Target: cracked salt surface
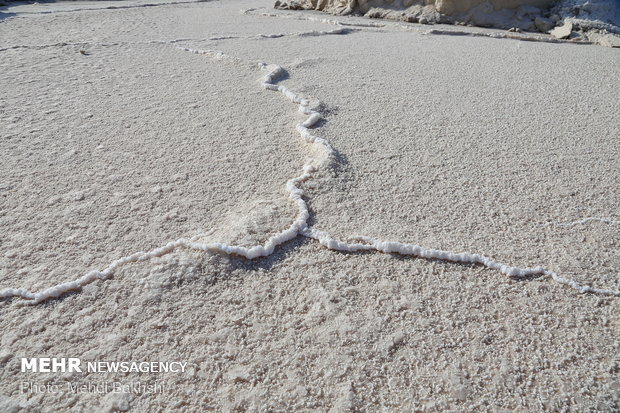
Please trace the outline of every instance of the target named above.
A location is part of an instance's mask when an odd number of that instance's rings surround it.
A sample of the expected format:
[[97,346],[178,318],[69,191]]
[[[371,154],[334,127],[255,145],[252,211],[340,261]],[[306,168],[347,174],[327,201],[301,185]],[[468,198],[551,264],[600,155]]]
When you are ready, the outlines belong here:
[[[115,260],[106,269],[91,271],[74,281],[59,284],[38,292],[32,292],[24,288],[11,288],[0,291],[0,298],[20,297],[29,300],[19,303],[30,304],[37,304],[49,299],[59,297],[93,282],[111,277],[118,268],[129,263],[145,261],[168,254],[180,248],[242,256],[249,259],[270,256],[278,246],[300,236],[314,239],[329,249],[344,252],[375,251],[464,264],[478,264],[494,270],[513,278],[524,278],[536,276],[548,276],[557,282],[571,287],[582,293],[592,293],[604,295],[620,296],[620,290],[611,290],[583,285],[542,267],[528,268],[517,267],[501,263],[481,254],[432,249],[413,244],[381,240],[369,237],[357,237],[364,243],[349,243],[335,239],[327,232],[309,227],[307,222],[310,217],[309,209],[303,198],[304,191],[299,186],[313,177],[314,172],[332,163],[334,151],[328,141],[316,135],[312,134],[311,130],[321,118],[321,113],[311,109],[309,100],[299,95],[282,85],[277,84],[286,72],[284,68],[277,65],[258,62],[258,67],[267,73],[262,79],[262,87],[267,90],[279,91],[291,101],[299,106],[299,112],[308,115],[307,119],[296,126],[296,130],[304,140],[317,146],[320,154],[304,165],[302,174],[288,180],[286,187],[290,199],[298,208],[298,216],[287,229],[269,238],[264,244],[251,247],[232,245],[217,242],[207,243],[198,242],[199,236],[188,239],[182,238],[146,252],[142,251]],[[218,51],[193,49],[177,46],[182,51],[205,55],[214,60],[245,61]],[[299,36],[343,35],[354,31],[349,29],[336,29],[329,31],[317,31],[293,34]],[[599,221],[609,223],[619,223],[611,219],[591,217],[565,224],[554,224],[560,226],[571,226],[592,221]],[[284,35],[258,35],[253,37],[276,38]],[[167,42],[175,44],[179,40]]]

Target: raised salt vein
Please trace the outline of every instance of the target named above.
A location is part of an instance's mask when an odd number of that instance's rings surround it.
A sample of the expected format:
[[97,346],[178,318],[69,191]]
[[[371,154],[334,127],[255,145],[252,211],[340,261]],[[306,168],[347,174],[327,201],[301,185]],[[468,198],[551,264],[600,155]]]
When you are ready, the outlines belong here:
[[[307,222],[310,215],[306,202],[302,199],[303,191],[298,185],[311,178],[314,171],[330,162],[334,151],[327,140],[313,134],[310,130],[321,118],[319,113],[310,109],[308,100],[296,94],[282,85],[277,85],[277,79],[285,73],[283,67],[261,63],[257,65],[268,73],[262,78],[262,84],[265,89],[279,91],[291,101],[298,104],[300,112],[309,115],[305,121],[297,125],[296,129],[304,140],[319,146],[323,155],[304,165],[302,174],[287,181],[286,186],[290,200],[298,206],[298,216],[288,228],[268,239],[265,244],[252,247],[237,246],[220,243],[204,243],[182,238],[146,252],[138,252],[116,260],[102,271],[92,271],[73,281],[60,284],[35,293],[23,288],[11,288],[0,291],[0,298],[20,297],[27,300],[25,304],[36,304],[51,298],[57,298],[69,291],[76,290],[97,280],[109,278],[118,268],[128,263],[144,261],[168,254],[179,248],[238,255],[250,259],[268,256],[273,253],[276,247],[300,235],[316,240],[322,245],[332,250],[350,252],[374,250],[385,253],[395,253],[423,258],[462,263],[479,264],[514,278],[541,275],[549,276],[555,281],[569,286],[583,293],[594,293],[604,295],[620,296],[620,290],[599,289],[581,285],[574,281],[562,277],[554,272],[541,267],[531,268],[522,268],[502,264],[488,257],[479,254],[464,252],[459,253],[427,248],[413,244],[380,240],[368,237],[357,237],[365,243],[348,243],[333,238],[329,233],[308,227]],[[220,52],[179,47],[183,50],[208,56],[216,60],[243,61]],[[607,222],[612,220],[593,218],[587,218],[583,220],[570,223],[566,226],[596,220]],[[344,34],[350,31],[340,31],[338,33],[326,32],[322,34]]]

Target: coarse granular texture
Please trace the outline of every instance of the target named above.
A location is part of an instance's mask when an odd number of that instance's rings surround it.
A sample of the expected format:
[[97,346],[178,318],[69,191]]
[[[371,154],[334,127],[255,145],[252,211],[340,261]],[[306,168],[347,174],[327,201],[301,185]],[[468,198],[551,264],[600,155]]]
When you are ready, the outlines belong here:
[[[476,252],[519,267],[542,265],[580,283],[618,290],[618,142],[618,103],[612,85],[618,84],[617,55],[610,49],[474,37],[428,36],[389,28],[359,28],[345,36],[328,34],[334,27],[321,21],[281,19],[239,12],[257,2],[212,3],[20,14],[0,22],[3,73],[8,85],[2,105],[3,145],[2,251],[0,288],[23,286],[36,290],[60,283],[126,255],[186,236],[251,247],[288,228],[299,214],[284,183],[319,155],[294,127],[310,119],[280,94],[260,89],[265,75],[254,62],[276,62],[287,74],[270,79],[323,116],[308,124],[334,148],[332,163],[303,184],[309,226],[352,244],[368,244],[370,236],[446,250]],[[544,276],[515,281],[483,267],[369,252],[345,253],[330,250],[305,237],[298,237],[256,260],[180,248],[160,257],[119,267],[111,279],[86,285],[80,292],[34,306],[18,307],[13,299],[1,302],[0,406],[2,411],[288,411],[295,410],[346,411],[505,411],[618,410],[618,299],[579,293]],[[187,361],[189,370],[181,374],[20,373],[20,357],[78,357],[84,360]],[[112,382],[161,384],[161,394],[74,393],[69,384]],[[23,392],[22,382],[59,383],[62,393]]]

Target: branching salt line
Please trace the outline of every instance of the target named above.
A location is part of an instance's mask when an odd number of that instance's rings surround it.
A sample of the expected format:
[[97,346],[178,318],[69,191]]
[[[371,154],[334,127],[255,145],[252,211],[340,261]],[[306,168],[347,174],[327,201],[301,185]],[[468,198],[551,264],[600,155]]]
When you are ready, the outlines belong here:
[[557,39],[541,34],[537,35],[521,34],[509,32],[505,33],[501,32],[484,32],[457,30],[444,30],[434,29],[426,30],[419,26],[411,23],[401,23],[397,21],[385,21],[384,23],[370,22],[366,23],[362,22],[347,22],[342,20],[327,18],[319,18],[312,16],[298,15],[286,13],[264,12],[255,13],[258,9],[251,8],[243,11],[244,14],[266,17],[272,17],[305,21],[310,21],[333,25],[363,28],[368,29],[386,28],[419,33],[425,35],[444,35],[459,36],[482,37],[497,39],[508,39],[533,42],[554,43],[565,43],[585,45],[591,45],[596,43],[590,41],[579,39]]
[[544,227],[549,226],[568,227],[572,227],[576,225],[583,224],[590,222],[600,222],[608,224],[620,224],[620,220],[616,220],[609,218],[588,217],[578,220],[564,223],[548,222],[540,225]]
[[353,28],[340,28],[326,31],[314,31],[286,33],[262,34],[247,36],[220,36],[205,38],[186,38],[167,40],[157,40],[137,42],[64,42],[36,45],[15,45],[0,48],[0,52],[17,49],[31,49],[36,50],[56,47],[79,46],[101,46],[105,47],[114,46],[163,44],[175,44],[181,42],[186,42],[190,41],[195,42],[218,41],[224,40],[243,39],[272,39],[286,37],[301,37],[348,34],[360,30]]
[[209,2],[213,0],[189,0],[187,1],[177,1],[157,3],[147,3],[128,5],[121,5],[100,7],[68,9],[62,10],[43,10],[34,12],[23,11],[25,12],[11,12],[16,14],[17,17],[31,15],[51,14],[60,13],[66,13],[88,11],[113,10],[122,9],[155,7],[162,6],[174,5],[191,4]]
[[273,17],[296,20],[303,21],[309,21],[332,25],[345,26],[364,28],[382,28],[389,24],[395,25],[397,23],[392,21],[387,21],[383,23],[375,22],[347,22],[340,20],[323,17],[320,18],[312,16],[285,13],[265,12],[252,13],[260,9],[254,8],[250,8],[242,11],[242,14],[264,17]]
[[23,49],[27,49],[38,50],[48,48],[58,47],[77,46],[95,45],[98,46],[113,46],[124,45],[125,43],[114,42],[106,43],[98,43],[76,42],[60,42],[56,43],[37,45],[16,45],[0,48],[0,53],[8,50]]
[[313,31],[301,33],[299,35],[300,37],[315,36],[330,35],[334,35],[347,34],[352,32],[361,30],[362,29],[350,28],[338,28],[340,29],[336,29],[328,31]]
[[586,45],[590,45],[594,44],[593,42],[576,39],[558,39],[550,37],[544,37],[540,35],[534,35],[520,34],[496,32],[474,32],[455,30],[442,30],[432,29],[421,33],[425,35],[444,35],[459,36],[480,37],[484,37],[496,39],[508,39],[534,42],[551,43],[566,43]]
[[316,240],[329,249],[346,252],[375,251],[386,253],[394,253],[428,259],[453,262],[463,264],[477,264],[500,272],[512,278],[525,278],[535,276],[549,276],[557,282],[571,287],[582,293],[593,293],[607,295],[620,296],[620,290],[610,290],[594,288],[587,286],[583,286],[576,282],[562,277],[556,273],[542,267],[528,268],[515,267],[500,263],[484,255],[465,252],[457,253],[450,251],[425,248],[419,245],[388,241],[383,241],[368,237],[357,237],[357,239],[367,242],[365,244],[357,243],[348,243],[334,239],[331,235],[325,232],[308,228],[302,231],[302,235]]
[[[111,263],[108,267],[101,271],[92,271],[74,281],[63,283],[35,293],[23,288],[11,288],[0,291],[0,298],[20,297],[29,300],[26,304],[33,305],[52,298],[57,298],[71,291],[77,290],[97,280],[102,280],[111,277],[118,268],[126,264],[145,261],[168,254],[179,248],[185,248],[200,251],[233,254],[252,259],[271,255],[277,246],[295,238],[306,229],[309,212],[307,205],[302,198],[303,192],[298,185],[311,177],[313,172],[321,165],[329,160],[333,153],[331,146],[322,138],[311,135],[308,128],[312,127],[321,118],[319,113],[310,109],[308,100],[302,98],[285,87],[277,84],[277,78],[286,73],[281,66],[259,63],[260,69],[269,71],[263,78],[262,86],[266,89],[279,91],[293,102],[299,104],[299,111],[309,116],[305,121],[296,127],[303,138],[312,143],[317,143],[321,145],[323,156],[314,159],[303,167],[303,174],[289,180],[286,185],[289,197],[297,206],[299,211],[297,218],[287,229],[271,237],[262,245],[251,247],[233,246],[221,243],[201,243],[183,238],[170,242],[165,245],[146,252],[141,251],[119,259]],[[235,58],[220,52],[205,50],[196,50],[188,48],[178,47],[180,49],[194,53],[206,55],[215,60],[226,60],[243,63],[242,59]]]
[[14,45],[0,48],[0,52],[9,50],[22,49],[40,50],[41,49],[58,47],[79,46],[85,47],[86,46],[96,46],[105,47],[116,46],[139,45],[167,44],[171,44],[188,41],[202,41],[213,40],[211,39],[175,39],[171,40],[157,40],[138,42],[63,42],[35,45]]
[[[280,92],[294,103],[299,104],[299,111],[309,116],[305,121],[297,125],[296,129],[305,141],[318,145],[321,150],[321,156],[314,158],[304,165],[302,174],[287,181],[286,187],[290,199],[298,208],[298,216],[288,228],[271,237],[262,245],[251,247],[236,246],[219,243],[200,243],[193,239],[182,238],[147,252],[138,252],[114,261],[102,271],[92,271],[74,281],[63,283],[35,293],[23,288],[13,288],[0,291],[0,298],[20,297],[26,299],[26,304],[37,304],[48,299],[60,297],[70,291],[76,290],[95,281],[109,278],[120,267],[126,264],[145,261],[168,254],[179,248],[241,256],[250,259],[269,256],[274,252],[276,247],[295,238],[300,235],[317,241],[328,249],[345,252],[376,251],[465,264],[476,264],[495,270],[512,278],[523,278],[533,276],[549,276],[557,282],[571,287],[582,293],[594,293],[604,295],[620,296],[620,290],[609,290],[583,286],[542,267],[526,268],[505,265],[483,255],[465,252],[457,253],[449,251],[425,248],[419,245],[380,240],[363,236],[357,238],[366,243],[348,243],[334,239],[329,233],[309,228],[307,222],[310,216],[308,207],[303,198],[303,190],[298,186],[311,178],[313,173],[333,159],[334,151],[328,141],[313,134],[310,130],[321,118],[321,114],[309,108],[309,101],[282,85],[277,85],[278,81],[286,72],[281,66],[259,62],[259,68],[267,72],[262,81],[262,88]],[[199,50],[176,46],[185,51],[206,55],[215,60],[226,60],[234,62],[247,62],[219,51]],[[598,218],[585,218],[583,222]]]
[[178,49],[192,53],[197,54],[205,55],[214,60],[223,61],[230,61],[240,63],[246,63],[246,61],[242,59],[231,56],[220,51],[208,50],[203,50],[195,49],[179,46],[177,46]]

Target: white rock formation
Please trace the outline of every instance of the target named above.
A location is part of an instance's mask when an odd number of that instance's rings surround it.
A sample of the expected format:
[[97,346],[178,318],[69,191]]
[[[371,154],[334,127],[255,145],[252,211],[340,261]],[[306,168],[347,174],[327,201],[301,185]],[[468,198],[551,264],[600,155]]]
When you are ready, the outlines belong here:
[[[548,33],[555,27],[561,27],[561,36],[555,38],[566,38],[589,41],[612,47],[620,47],[620,1],[616,0],[276,0],[275,7],[282,9],[295,9],[318,10],[334,14],[362,14],[367,17],[388,19],[422,23],[450,23],[509,29],[516,28],[527,31],[537,31]],[[570,29],[569,33],[563,32]]]
[[464,22],[482,26],[509,27],[518,26],[524,28],[534,28],[533,19],[540,14],[542,8],[549,8],[555,0],[276,0],[275,8],[294,9],[306,9],[319,10],[335,14],[349,14],[354,12],[363,14],[368,17],[377,18],[385,18],[424,23],[447,23]]

